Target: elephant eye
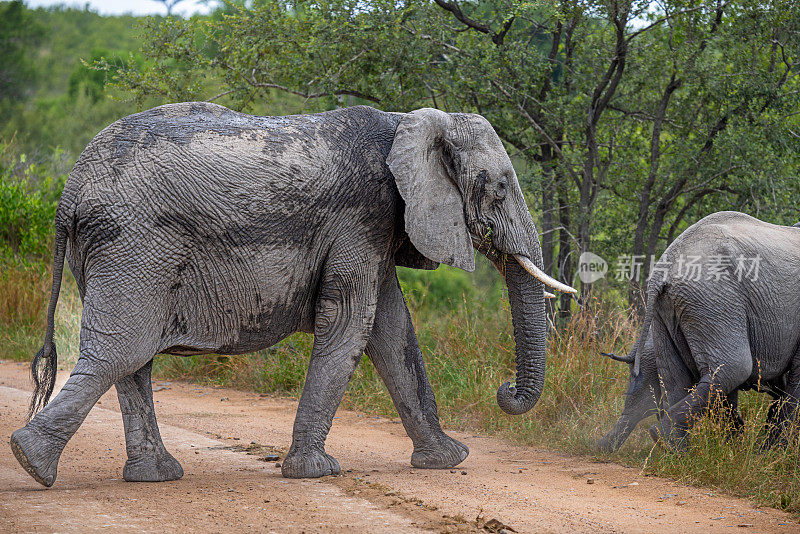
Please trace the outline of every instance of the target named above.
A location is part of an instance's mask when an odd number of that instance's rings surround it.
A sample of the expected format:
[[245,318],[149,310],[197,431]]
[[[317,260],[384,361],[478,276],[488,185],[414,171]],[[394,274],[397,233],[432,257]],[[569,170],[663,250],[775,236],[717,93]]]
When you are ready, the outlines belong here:
[[496,195],[499,201],[500,200],[504,199],[506,195],[508,186],[507,185],[507,181],[505,176],[498,181],[496,188]]

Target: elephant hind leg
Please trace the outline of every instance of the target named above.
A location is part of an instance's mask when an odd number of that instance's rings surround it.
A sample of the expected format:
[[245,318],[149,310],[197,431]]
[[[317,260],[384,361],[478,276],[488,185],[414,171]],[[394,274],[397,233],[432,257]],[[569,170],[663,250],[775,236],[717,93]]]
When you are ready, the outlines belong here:
[[128,457],[123,470],[123,478],[127,481],[156,482],[181,479],[183,470],[179,463],[164,447],[156,421],[151,382],[152,359],[147,364],[131,375],[124,377],[115,384],[120,404],[125,432],[126,448]]
[[648,430],[654,441],[663,443],[670,448],[677,450],[682,448],[686,435],[705,409],[710,405],[715,394],[722,394],[718,384],[714,383],[710,375],[704,375],[691,391],[681,400],[669,408],[661,419]]
[[798,416],[800,412],[800,364],[795,363],[790,370],[784,393],[770,405],[767,421],[768,436],[765,444],[765,448],[771,448],[777,445],[787,445],[792,431],[796,432],[800,423]]
[[447,436],[441,429],[434,395],[426,374],[425,367],[408,310],[395,274],[385,278],[379,293],[376,315],[372,333],[365,351],[375,366],[390,394],[404,426],[414,445],[411,463],[415,468],[450,468],[460,463],[467,457],[469,450],[467,446]]
[[680,449],[683,445],[684,439],[693,425],[717,398],[727,412],[727,396],[745,380],[740,382],[733,386],[721,377],[711,373],[706,373],[688,394],[669,408],[659,422],[650,428],[650,434],[654,441],[663,441],[669,448]]
[[[710,307],[683,306],[679,319],[675,314],[676,298],[669,298],[659,301],[659,321],[653,320],[655,342],[659,369],[662,379],[673,379],[673,385],[664,384],[670,405],[657,424],[650,427],[650,436],[656,441],[661,440],[667,447],[680,450],[684,443],[684,439],[693,425],[715,401],[724,407],[728,404],[728,397],[750,378],[753,368],[753,362],[747,330],[747,315],[744,307],[733,304]],[[691,301],[692,295],[683,295],[679,302]],[[686,386],[693,383],[694,387],[687,391]],[[696,381],[691,378],[698,375],[700,379]]]
[[15,431],[11,437],[11,447],[18,461],[35,480],[48,487],[55,483],[59,458],[67,443],[78,429],[93,406],[114,383],[135,372],[152,359],[156,349],[156,341],[146,339],[147,333],[142,329],[137,332],[133,329],[113,323],[119,319],[106,314],[99,315],[88,298],[84,306],[84,317],[80,337],[80,356],[69,378],[59,393],[22,428]]

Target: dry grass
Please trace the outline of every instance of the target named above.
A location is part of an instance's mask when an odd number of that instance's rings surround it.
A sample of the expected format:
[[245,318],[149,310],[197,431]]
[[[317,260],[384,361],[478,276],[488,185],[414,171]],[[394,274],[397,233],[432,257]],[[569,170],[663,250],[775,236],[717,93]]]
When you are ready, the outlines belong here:
[[30,359],[41,344],[45,326],[45,310],[50,291],[50,271],[39,265],[0,263],[0,357],[16,359]]
[[[2,263],[0,267],[0,358],[28,361],[41,348],[46,326],[46,311],[52,284],[52,270],[37,264],[23,263],[16,264]],[[56,312],[56,322],[55,339],[61,358],[61,367],[70,366],[77,360],[81,312],[82,308],[74,279],[68,273],[62,285],[59,302]]]
[[[549,335],[546,389],[535,409],[522,416],[507,416],[496,406],[495,393],[500,383],[513,378],[513,343],[508,302],[476,297],[444,306],[427,307],[424,292],[415,294],[414,319],[430,379],[438,400],[440,416],[447,427],[492,433],[523,444],[597,456],[600,461],[614,461],[641,467],[647,473],[668,476],[687,483],[710,486],[751,498],[758,502],[800,514],[800,448],[795,440],[789,446],[764,452],[761,448],[768,398],[752,392],[740,395],[741,410],[746,423],[743,434],[732,438],[719,417],[702,418],[682,455],[655,448],[645,432],[653,420],[643,421],[618,453],[598,456],[592,443],[613,425],[622,408],[628,373],[627,366],[599,356],[598,351],[629,349],[636,335],[636,324],[628,320],[626,311],[598,302]],[[183,378],[211,384],[297,397],[302,389],[313,337],[297,333],[272,348],[245,356],[210,355],[185,358],[160,355],[156,360],[156,374],[163,378]],[[0,274],[0,357],[28,360],[39,347],[44,330],[44,312],[50,285],[49,272],[25,269]],[[343,406],[388,416],[397,416],[386,390],[365,356],[348,388]],[[57,340],[63,366],[71,367],[77,356],[81,306],[73,281],[66,278],[57,313]]]
[[0,317],[0,321],[9,324],[13,323],[33,327],[44,325],[43,309],[49,297],[51,271],[38,265],[5,263],[0,265]]

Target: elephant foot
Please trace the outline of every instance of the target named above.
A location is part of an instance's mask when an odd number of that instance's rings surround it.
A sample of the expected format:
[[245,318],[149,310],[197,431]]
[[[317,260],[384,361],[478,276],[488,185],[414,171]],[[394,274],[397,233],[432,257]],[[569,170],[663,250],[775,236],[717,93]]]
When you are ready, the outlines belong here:
[[290,451],[284,460],[281,466],[282,475],[286,478],[317,478],[329,475],[338,475],[341,471],[340,465],[336,459],[324,452],[324,450],[311,449],[303,452]]
[[612,453],[619,449],[622,443],[618,443],[618,440],[613,437],[605,436],[595,442],[595,446],[598,452],[605,453]]
[[166,451],[164,451],[159,454],[142,455],[134,458],[128,458],[123,469],[123,480],[130,482],[159,482],[175,480],[181,479],[184,473],[181,465],[173,456]]
[[411,465],[417,468],[438,469],[451,468],[461,463],[469,455],[469,450],[467,446],[443,433],[435,439],[436,440],[429,444],[419,447],[415,446],[411,459]]
[[60,456],[61,448],[56,454],[48,445],[49,439],[33,431],[30,427],[26,426],[13,432],[10,441],[11,448],[17,460],[25,470],[29,474],[38,482],[46,487],[51,487],[56,481],[58,461]]

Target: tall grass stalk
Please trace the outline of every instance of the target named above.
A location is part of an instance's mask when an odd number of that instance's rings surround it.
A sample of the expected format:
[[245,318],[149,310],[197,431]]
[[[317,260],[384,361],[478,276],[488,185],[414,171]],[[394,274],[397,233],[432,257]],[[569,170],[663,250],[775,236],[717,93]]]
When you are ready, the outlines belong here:
[[30,359],[40,347],[44,335],[45,321],[44,309],[49,298],[50,270],[38,264],[21,263],[19,264],[0,260],[0,357],[15,359]]

